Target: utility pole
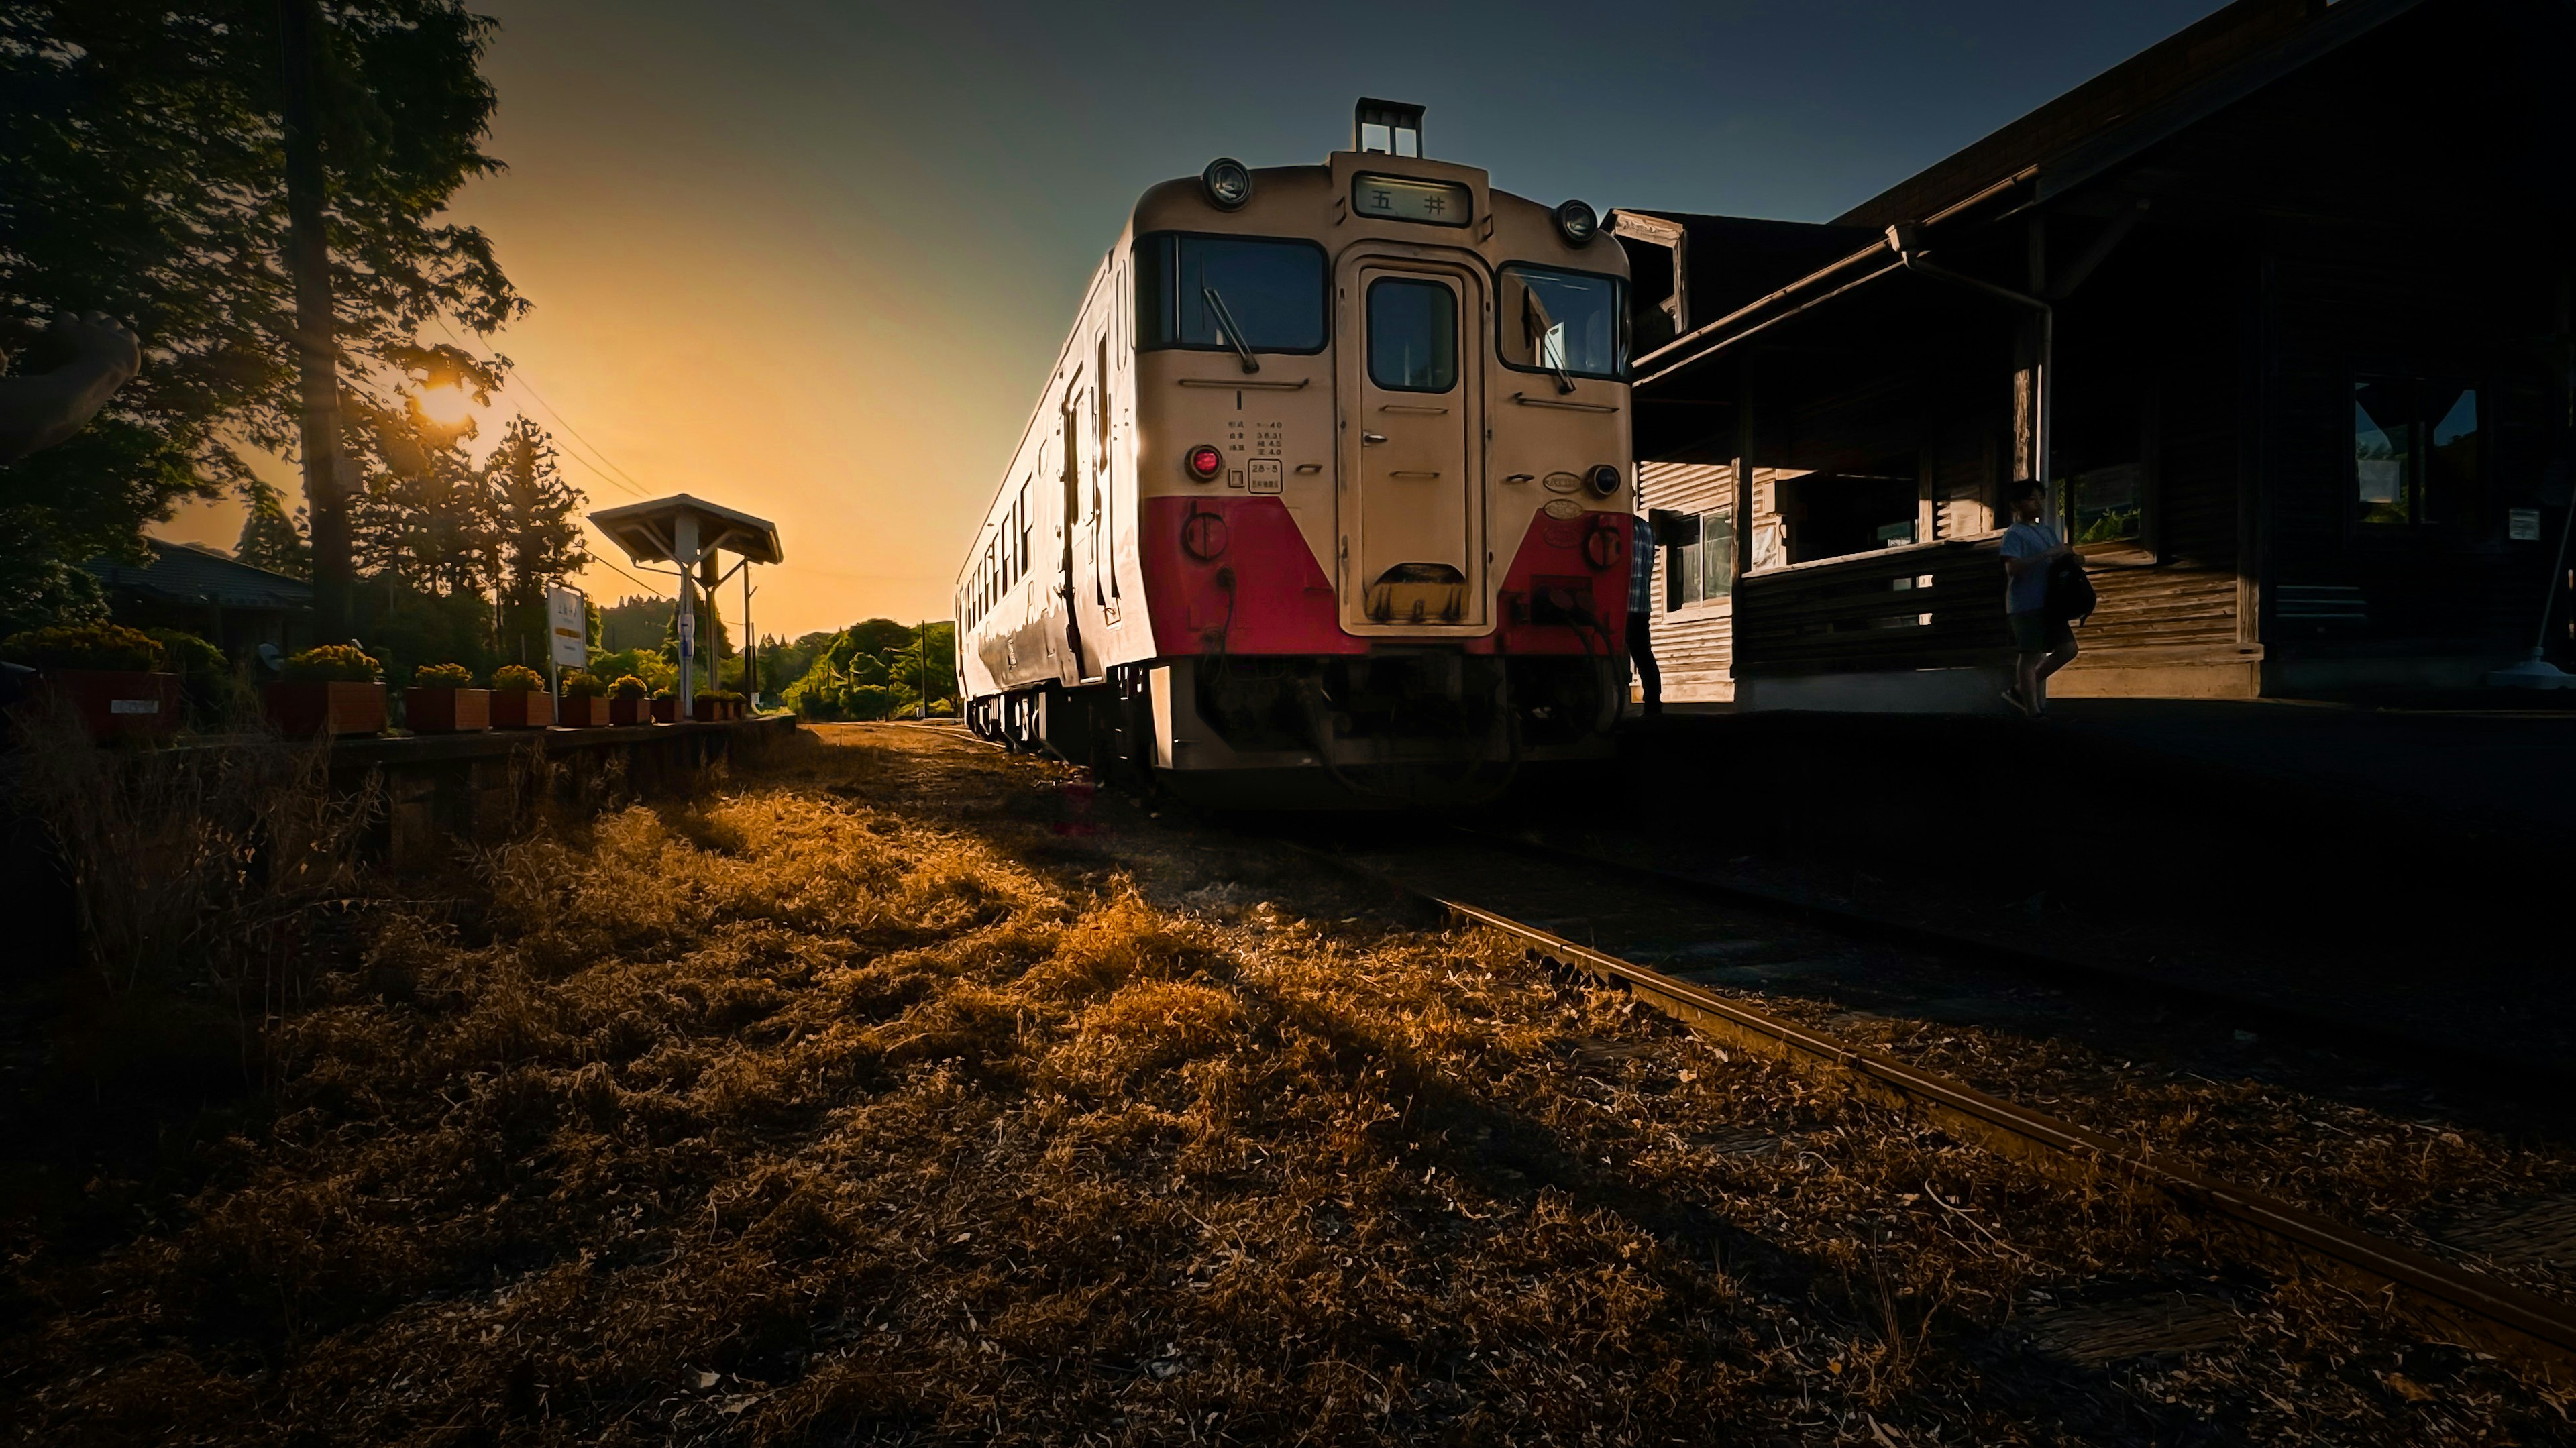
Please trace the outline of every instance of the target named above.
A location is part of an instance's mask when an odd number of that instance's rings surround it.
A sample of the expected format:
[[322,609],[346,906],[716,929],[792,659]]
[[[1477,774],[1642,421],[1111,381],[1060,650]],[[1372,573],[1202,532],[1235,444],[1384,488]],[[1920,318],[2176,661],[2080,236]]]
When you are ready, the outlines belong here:
[[758,708],[758,690],[759,648],[753,627],[751,603],[753,593],[747,560],[742,564],[744,608],[743,618],[748,649],[744,677],[747,710]]
[[925,620],[920,626],[917,636],[917,670],[920,681],[921,697],[919,718],[923,723],[927,721],[928,681],[926,666],[926,639],[928,624]]
[[333,643],[347,638],[353,573],[340,441],[336,330],[324,209],[325,178],[314,92],[321,19],[317,0],[279,0],[284,134],[289,222],[288,260],[296,295],[295,345],[300,356],[302,465],[310,523],[316,640]]

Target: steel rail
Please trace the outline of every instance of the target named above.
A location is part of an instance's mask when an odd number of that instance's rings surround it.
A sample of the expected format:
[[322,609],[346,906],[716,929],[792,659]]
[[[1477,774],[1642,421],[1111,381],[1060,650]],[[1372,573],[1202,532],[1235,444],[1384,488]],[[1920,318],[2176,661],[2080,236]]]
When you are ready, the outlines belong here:
[[2420,1322],[2518,1360],[2554,1382],[2576,1378],[2576,1310],[2541,1296],[2432,1259],[2412,1249],[2182,1165],[2159,1154],[1907,1064],[1890,1055],[1788,1022],[1685,981],[1576,943],[1473,904],[1440,896],[1336,857],[1320,856],[1432,904],[1459,919],[1514,937],[1533,956],[1622,986],[1679,1021],[1734,1044],[1859,1084],[1875,1098],[1919,1113],[1965,1141],[2042,1166],[2069,1164],[2158,1195],[2265,1242],[2279,1244],[2304,1265],[2324,1270],[2350,1288],[2377,1295]]

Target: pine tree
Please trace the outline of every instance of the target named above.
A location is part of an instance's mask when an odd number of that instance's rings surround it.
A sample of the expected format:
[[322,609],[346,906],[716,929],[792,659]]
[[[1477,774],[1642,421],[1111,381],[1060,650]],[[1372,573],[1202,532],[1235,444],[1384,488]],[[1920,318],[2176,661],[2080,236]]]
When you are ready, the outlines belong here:
[[575,514],[586,499],[566,478],[548,432],[523,415],[512,419],[483,472],[493,508],[505,655],[542,659],[546,636],[545,592],[589,562]]
[[310,576],[310,549],[304,533],[303,510],[299,507],[293,517],[288,516],[279,489],[256,479],[243,490],[250,509],[237,540],[235,557],[243,563],[300,580]]

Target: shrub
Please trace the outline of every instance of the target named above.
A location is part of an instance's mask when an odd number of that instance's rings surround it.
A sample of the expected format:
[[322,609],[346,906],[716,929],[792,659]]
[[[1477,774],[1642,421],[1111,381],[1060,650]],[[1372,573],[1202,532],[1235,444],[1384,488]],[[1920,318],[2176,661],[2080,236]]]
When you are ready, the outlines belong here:
[[153,629],[144,631],[160,650],[160,666],[164,671],[182,675],[193,683],[203,680],[218,680],[230,675],[230,662],[218,647],[197,635],[174,629]]
[[651,696],[656,701],[676,699],[676,695],[673,689],[668,687],[654,689]]
[[492,686],[496,692],[515,693],[547,693],[544,677],[536,671],[523,665],[509,664],[494,671]]
[[644,698],[647,692],[647,682],[631,674],[618,677],[610,687],[613,698],[630,701]]
[[568,699],[587,699],[601,696],[606,688],[603,682],[585,670],[577,669],[563,675],[560,682],[561,694]]
[[44,670],[151,671],[159,666],[163,649],[149,634],[119,625],[100,623],[83,625],[46,627],[14,634],[0,645],[0,657]]
[[284,678],[291,682],[375,682],[379,675],[379,662],[352,644],[329,644],[309,649],[288,658],[283,667]]
[[473,672],[463,665],[452,663],[424,665],[414,673],[414,683],[418,688],[470,688],[473,683]]

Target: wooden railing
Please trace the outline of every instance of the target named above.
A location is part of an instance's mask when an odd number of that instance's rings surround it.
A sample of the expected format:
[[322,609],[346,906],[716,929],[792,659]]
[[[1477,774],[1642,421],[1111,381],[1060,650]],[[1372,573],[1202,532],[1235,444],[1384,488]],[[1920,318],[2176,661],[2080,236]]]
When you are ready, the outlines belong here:
[[1914,545],[1856,557],[1749,574],[1738,581],[1734,606],[1736,677],[1936,668],[1998,663],[2012,647],[2004,607],[2005,572],[1994,540]]

